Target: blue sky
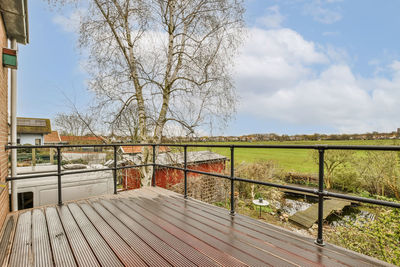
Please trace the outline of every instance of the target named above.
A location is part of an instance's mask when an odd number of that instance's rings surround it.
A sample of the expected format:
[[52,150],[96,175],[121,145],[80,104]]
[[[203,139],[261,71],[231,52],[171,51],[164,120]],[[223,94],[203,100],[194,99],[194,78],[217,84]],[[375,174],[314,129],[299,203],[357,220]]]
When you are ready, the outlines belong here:
[[[375,131],[391,131],[400,126],[400,38],[399,0],[375,1],[367,0],[246,0],[247,38],[236,61],[235,82],[240,102],[237,115],[223,134],[236,135],[273,132],[283,134],[312,133],[345,133]],[[66,98],[70,99],[83,109],[91,99],[85,88],[86,73],[81,66],[82,57],[76,43],[77,35],[67,29],[73,18],[70,12],[60,13],[56,10],[50,10],[44,1],[29,1],[30,45],[20,46],[18,80],[18,116],[53,117],[58,112],[68,112],[70,107]]]

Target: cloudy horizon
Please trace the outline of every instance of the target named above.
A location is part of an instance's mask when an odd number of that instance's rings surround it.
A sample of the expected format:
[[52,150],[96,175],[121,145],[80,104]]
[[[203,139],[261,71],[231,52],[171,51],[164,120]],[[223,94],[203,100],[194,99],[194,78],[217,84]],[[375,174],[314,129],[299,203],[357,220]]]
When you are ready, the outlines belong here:
[[[247,7],[246,19],[247,25],[246,38],[235,63],[234,74],[239,103],[236,116],[227,129],[213,134],[240,135],[255,133],[273,133],[284,134],[341,133],[388,132],[395,131],[400,125],[400,56],[395,30],[400,26],[398,22],[386,24],[395,21],[395,6],[400,7],[395,1],[389,1],[385,4],[369,3],[357,9],[362,1],[330,0],[294,1],[272,1],[250,0],[245,2]],[[61,14],[50,10],[41,2],[30,5],[31,43],[20,48],[19,95],[18,116],[52,117],[58,112],[68,112],[63,94],[77,101],[77,106],[85,107],[92,95],[84,90],[87,77],[81,66],[82,54],[76,47],[76,35],[74,28],[79,17],[76,13]],[[35,64],[26,61],[36,62],[42,52],[51,58],[42,60],[41,73]],[[62,61],[63,67],[55,68]],[[200,129],[203,134],[208,129]],[[371,24],[374,19],[378,25]]]

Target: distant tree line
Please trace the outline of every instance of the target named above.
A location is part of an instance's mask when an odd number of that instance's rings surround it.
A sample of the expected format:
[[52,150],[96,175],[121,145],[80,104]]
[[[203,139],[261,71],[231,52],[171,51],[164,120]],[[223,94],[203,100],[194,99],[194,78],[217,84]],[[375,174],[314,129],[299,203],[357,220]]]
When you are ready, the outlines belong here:
[[167,137],[163,137],[163,141],[178,142],[248,142],[271,141],[310,141],[333,140],[372,140],[395,139],[399,139],[400,135],[398,131],[394,131],[389,133],[381,133],[377,132],[357,134],[317,134],[319,133],[309,134],[287,135],[285,134],[281,135],[273,133],[261,134],[254,134],[238,136],[187,136]]

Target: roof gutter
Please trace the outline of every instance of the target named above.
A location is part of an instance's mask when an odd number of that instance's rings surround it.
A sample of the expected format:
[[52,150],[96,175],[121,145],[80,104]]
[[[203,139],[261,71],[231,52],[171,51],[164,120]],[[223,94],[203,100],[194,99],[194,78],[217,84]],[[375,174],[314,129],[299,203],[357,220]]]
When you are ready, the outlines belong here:
[[25,44],[29,43],[29,34],[28,11],[27,0],[0,0],[0,12],[2,13],[3,21],[5,26],[7,37],[10,39],[16,39],[17,42],[21,44]]

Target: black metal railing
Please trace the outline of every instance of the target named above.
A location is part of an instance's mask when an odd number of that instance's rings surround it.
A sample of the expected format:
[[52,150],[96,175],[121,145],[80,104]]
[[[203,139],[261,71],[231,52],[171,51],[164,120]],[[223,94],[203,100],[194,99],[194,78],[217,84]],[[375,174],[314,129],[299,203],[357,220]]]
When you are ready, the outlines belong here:
[[[318,197],[318,235],[315,243],[320,246],[324,246],[323,237],[323,202],[325,197],[330,197],[378,205],[395,208],[400,208],[400,203],[367,198],[337,193],[331,192],[324,190],[324,159],[325,151],[330,150],[353,150],[376,151],[400,151],[400,146],[351,146],[329,145],[248,145],[196,144],[103,144],[99,145],[55,145],[33,146],[6,146],[6,149],[31,148],[57,148],[57,173],[33,175],[26,175],[14,177],[7,177],[7,181],[46,177],[57,175],[58,181],[58,204],[62,205],[62,185],[61,180],[64,175],[78,174],[83,173],[112,170],[114,181],[114,194],[117,194],[117,170],[149,166],[153,166],[152,179],[152,185],[156,186],[156,175],[155,168],[160,167],[179,170],[184,172],[184,198],[187,198],[187,173],[193,173],[207,175],[230,180],[230,215],[235,216],[235,199],[234,195],[235,189],[235,181],[292,190],[299,192],[312,194]],[[264,149],[294,149],[317,150],[319,155],[319,162],[318,189],[314,189],[282,184],[278,184],[236,177],[234,171],[235,167],[234,158],[235,149],[241,149],[241,148]],[[101,169],[72,171],[61,171],[61,148],[72,148],[75,147],[113,147],[114,160],[113,167]],[[219,174],[201,171],[188,168],[187,150],[189,147],[198,148],[202,147],[207,148],[213,147],[230,149],[230,175]],[[147,164],[124,166],[117,167],[117,148],[121,146],[148,146],[152,147],[152,163]],[[183,147],[184,151],[184,162],[183,167],[168,165],[156,164],[156,146]]]
[[[91,144],[91,145],[50,145],[32,146],[28,145],[20,146],[6,146],[6,150],[13,149],[27,148],[32,149],[44,149],[42,148],[57,149],[57,172],[52,172],[50,171],[43,174],[26,175],[22,174],[15,177],[7,177],[6,181],[22,180],[27,179],[48,177],[57,176],[57,194],[58,204],[62,206],[62,181],[61,177],[67,175],[79,174],[96,172],[109,171],[113,171],[113,188],[114,194],[117,194],[117,172],[118,170],[151,166],[153,167],[153,178],[152,180],[154,183],[155,155],[154,153],[153,159],[153,163],[137,165],[117,166],[117,151],[118,147],[127,145],[130,146],[153,146],[153,154],[155,151],[156,145],[152,144],[147,144],[145,145],[139,144]],[[83,148],[85,147],[98,147],[96,148],[112,147],[113,151],[113,167],[97,169],[89,169],[73,171],[62,171],[61,168],[62,157],[61,148]]]

